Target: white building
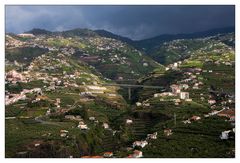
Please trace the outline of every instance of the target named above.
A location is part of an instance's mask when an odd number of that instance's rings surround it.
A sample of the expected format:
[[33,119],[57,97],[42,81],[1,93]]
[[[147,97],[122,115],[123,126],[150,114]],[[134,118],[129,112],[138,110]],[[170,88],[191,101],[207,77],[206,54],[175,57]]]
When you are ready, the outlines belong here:
[[149,143],[145,140],[143,141],[135,141],[133,144],[133,148],[137,146],[139,146],[143,148]]
[[185,99],[183,100],[188,99],[189,99],[189,92],[180,92],[180,99]]
[[154,134],[148,134],[147,137],[149,139],[157,139],[157,132],[152,133]]
[[212,105],[216,103],[216,100],[208,100],[208,102],[211,106]]
[[136,101],[136,106],[141,106],[142,104],[143,103],[137,102]]
[[109,127],[108,123],[103,123],[103,125],[104,129],[108,129]]
[[23,37],[32,37],[30,38],[35,37],[33,34],[23,33],[22,34],[18,34],[18,36]]
[[89,117],[89,120],[94,121],[95,119],[95,117]]
[[127,119],[126,122],[126,124],[132,124],[134,122],[130,119]]
[[87,130],[88,128],[86,124],[79,124],[78,127],[79,128],[82,130]]
[[176,95],[170,92],[164,92],[162,93],[155,93],[154,96],[155,98],[159,97],[170,96],[174,96]]
[[226,140],[230,137],[229,136],[228,134],[232,131],[230,130],[226,131],[223,131],[220,136],[220,139],[225,140]]

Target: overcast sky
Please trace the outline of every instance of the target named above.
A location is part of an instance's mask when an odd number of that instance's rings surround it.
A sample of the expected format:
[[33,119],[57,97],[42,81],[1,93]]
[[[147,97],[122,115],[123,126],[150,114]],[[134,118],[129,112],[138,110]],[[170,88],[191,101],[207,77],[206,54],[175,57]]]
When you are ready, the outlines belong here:
[[217,28],[227,27],[235,25],[235,10],[234,6],[6,6],[6,32],[21,33],[30,30],[33,28],[41,28],[53,31],[59,31],[77,28],[104,29],[114,33],[134,39],[142,39],[164,34],[169,34],[186,33],[197,32]]

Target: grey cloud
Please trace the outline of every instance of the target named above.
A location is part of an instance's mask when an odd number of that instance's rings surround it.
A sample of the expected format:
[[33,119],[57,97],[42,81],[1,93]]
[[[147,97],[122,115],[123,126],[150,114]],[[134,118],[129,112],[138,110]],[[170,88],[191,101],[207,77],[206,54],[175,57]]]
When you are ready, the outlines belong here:
[[214,28],[218,28],[235,25],[235,10],[234,6],[6,6],[6,30],[9,32],[13,32],[18,33],[29,30],[32,28],[44,28],[50,30],[66,30],[74,28],[80,28],[103,29],[108,30],[114,33],[129,37],[133,39],[141,39],[155,36],[160,34],[183,33],[197,32]]

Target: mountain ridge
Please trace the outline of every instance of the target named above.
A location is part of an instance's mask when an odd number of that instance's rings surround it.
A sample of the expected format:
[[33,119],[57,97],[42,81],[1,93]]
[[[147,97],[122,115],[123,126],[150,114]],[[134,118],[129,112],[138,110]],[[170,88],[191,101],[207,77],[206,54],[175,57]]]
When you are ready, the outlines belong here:
[[[83,28],[74,28],[70,30],[58,31],[52,31],[44,29],[38,28],[34,28],[31,30],[23,32],[25,33],[29,33],[38,35],[41,34],[54,33],[58,33],[80,31],[85,31],[85,30],[97,33],[99,36],[103,36],[109,38],[116,38],[121,40],[121,41],[125,40],[125,42],[141,42],[145,41],[159,38],[166,39],[166,41],[169,41],[167,38],[171,40],[176,39],[185,39],[182,37],[191,38],[198,38],[210,36],[218,34],[221,34],[235,32],[235,27],[231,26],[227,27],[221,28],[213,28],[209,30],[206,30],[198,32],[187,33],[171,34],[163,34],[148,38],[139,40],[134,40],[130,38],[116,34],[112,32],[103,29],[91,30],[93,29]],[[168,37],[172,37],[173,38],[168,38]]]

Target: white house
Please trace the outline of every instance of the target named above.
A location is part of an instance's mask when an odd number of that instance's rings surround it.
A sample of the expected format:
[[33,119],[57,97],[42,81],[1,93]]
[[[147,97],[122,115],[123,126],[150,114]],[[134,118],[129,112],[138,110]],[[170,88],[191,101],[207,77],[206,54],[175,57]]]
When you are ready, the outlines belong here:
[[149,143],[145,140],[143,141],[135,141],[133,144],[133,148],[137,146],[139,146],[143,148]]
[[189,99],[189,92],[180,92],[180,99]]
[[136,106],[141,106],[142,104],[143,103],[137,102],[136,101]]
[[126,119],[126,124],[132,124],[134,122],[130,119]]
[[82,130],[87,130],[88,128],[86,124],[79,124],[78,127],[79,128]]
[[108,123],[103,123],[103,125],[104,129],[108,129],[109,127]]
[[211,105],[216,103],[216,100],[208,100],[208,103]]
[[94,121],[95,119],[95,117],[89,117],[90,122],[91,121]]
[[32,37],[30,38],[35,37],[33,34],[23,33],[22,34],[18,34],[18,36],[23,37]]
[[228,134],[232,131],[230,130],[226,131],[223,131],[220,136],[220,139],[225,140],[226,140],[230,137],[229,136]]
[[148,134],[147,137],[149,139],[157,139],[157,132],[152,133],[154,134]]

